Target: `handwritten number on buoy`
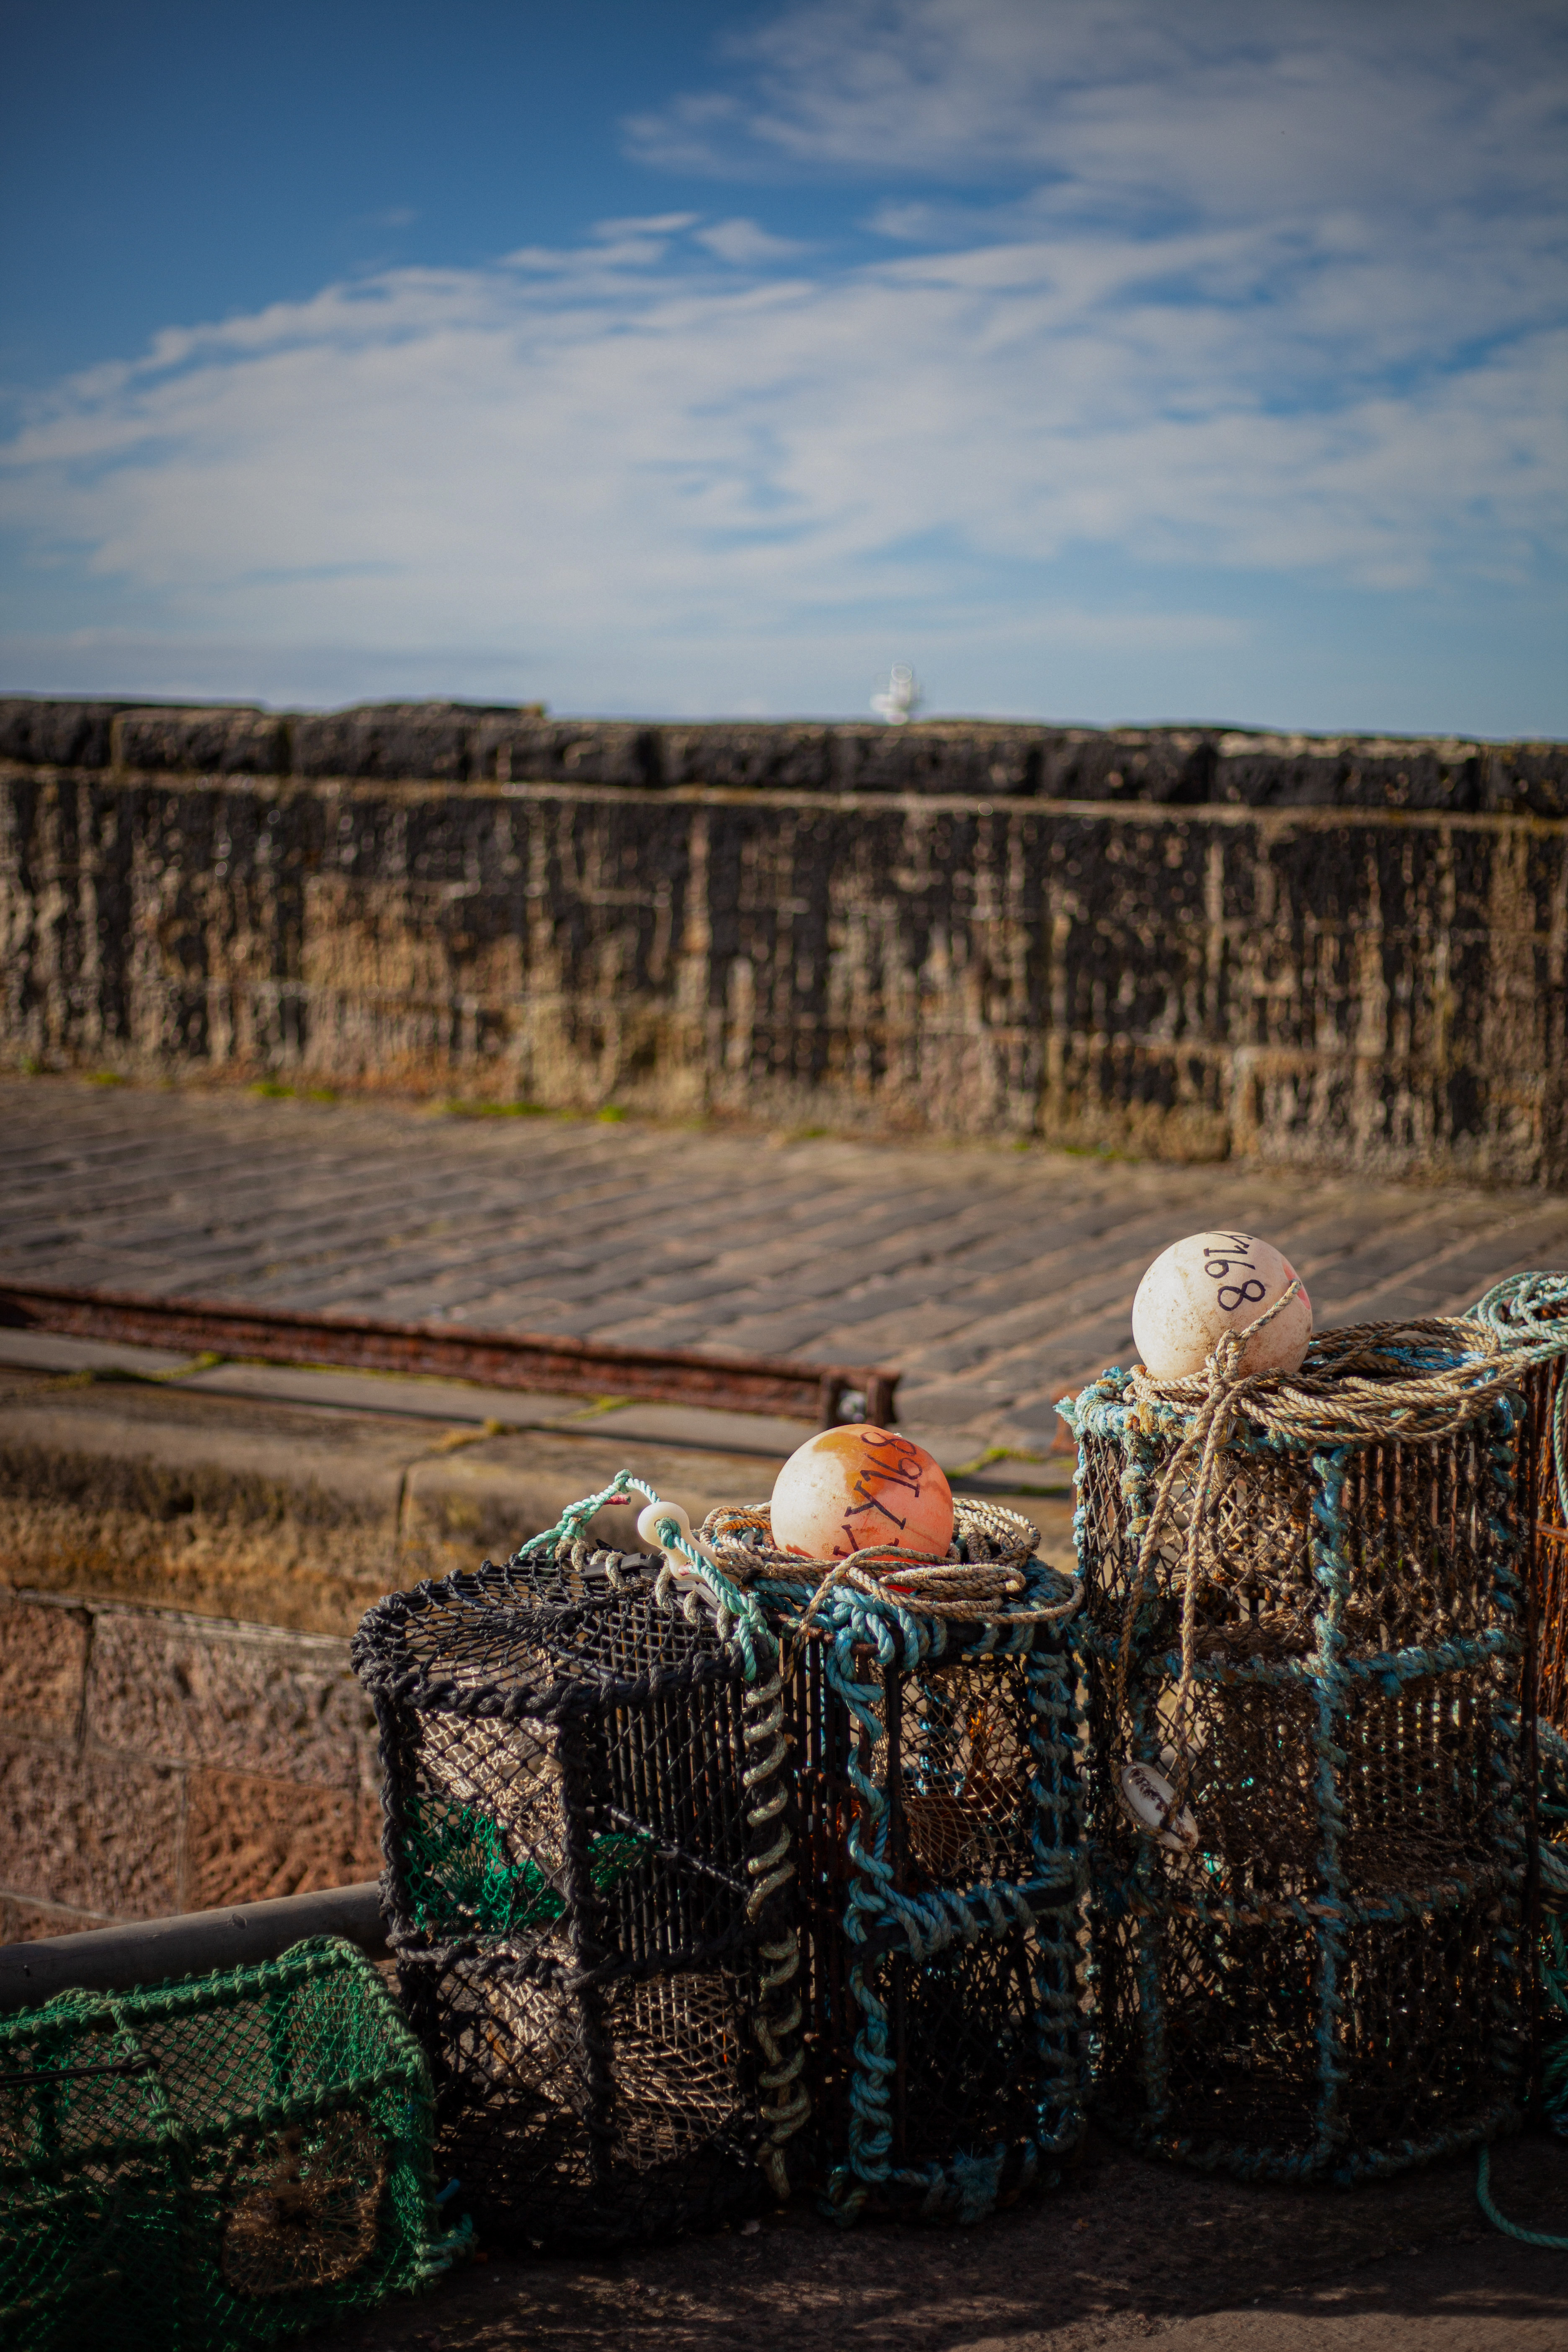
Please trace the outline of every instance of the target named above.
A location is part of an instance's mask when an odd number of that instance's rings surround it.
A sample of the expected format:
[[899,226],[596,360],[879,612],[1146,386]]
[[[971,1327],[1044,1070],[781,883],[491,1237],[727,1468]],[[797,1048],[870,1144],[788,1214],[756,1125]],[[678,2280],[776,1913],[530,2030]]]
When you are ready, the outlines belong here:
[[[1205,1273],[1221,1286],[1216,1293],[1217,1304],[1224,1312],[1232,1314],[1245,1305],[1261,1303],[1267,1295],[1266,1285],[1256,1276],[1255,1262],[1244,1254],[1251,1248],[1251,1237],[1232,1233],[1215,1236],[1216,1246],[1205,1246]],[[1238,1271],[1249,1277],[1239,1283],[1229,1283],[1225,1278]],[[1235,1255],[1220,1255],[1226,1249],[1235,1252]]]

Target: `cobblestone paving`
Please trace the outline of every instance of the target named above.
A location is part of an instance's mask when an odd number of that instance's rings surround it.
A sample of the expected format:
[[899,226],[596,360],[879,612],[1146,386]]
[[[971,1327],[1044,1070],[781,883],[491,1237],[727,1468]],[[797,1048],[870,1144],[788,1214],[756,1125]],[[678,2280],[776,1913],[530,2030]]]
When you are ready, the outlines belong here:
[[195,1090],[146,1090],[40,1077],[0,1082],[0,1274],[24,1279],[669,1346],[773,1353],[901,1367],[900,1417],[927,1427],[972,1430],[979,1442],[1038,1450],[1057,1430],[1051,1400],[1080,1376],[1131,1356],[1130,1300],[1145,1265],[1169,1240],[1205,1225],[1237,1223],[1269,1234],[1305,1275],[1320,1325],[1465,1307],[1488,1283],[1518,1267],[1568,1265],[1568,1195],[1412,1186],[1235,1165],[1173,1167],[1001,1147],[879,1144],[555,1118],[469,1118],[383,1101],[316,1102]]

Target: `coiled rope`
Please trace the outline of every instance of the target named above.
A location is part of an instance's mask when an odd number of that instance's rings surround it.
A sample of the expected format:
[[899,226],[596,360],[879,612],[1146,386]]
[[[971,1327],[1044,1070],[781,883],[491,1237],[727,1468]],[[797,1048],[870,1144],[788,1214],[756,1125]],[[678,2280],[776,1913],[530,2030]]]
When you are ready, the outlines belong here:
[[785,1631],[797,1641],[817,1622],[830,1599],[841,1592],[939,1621],[984,1621],[1002,1629],[1062,1623],[1076,1613],[1082,1601],[1082,1583],[1073,1575],[1062,1599],[1026,1598],[1030,1580],[1025,1570],[1038,1547],[1038,1531],[1019,1515],[995,1505],[955,1498],[955,1538],[943,1558],[886,1545],[866,1546],[841,1559],[813,1559],[778,1547],[773,1541],[770,1507],[763,1505],[721,1507],[710,1513],[700,1531],[700,1540],[742,1589],[764,1584],[772,1595],[797,1594],[805,1604],[795,1612],[784,1610]]
[[[1516,1361],[1532,1367],[1568,1355],[1568,1273],[1539,1271],[1514,1275],[1489,1289],[1469,1313],[1494,1331]],[[1557,1384],[1551,1435],[1559,1509],[1563,1526],[1568,1527],[1568,1368],[1566,1364]]]

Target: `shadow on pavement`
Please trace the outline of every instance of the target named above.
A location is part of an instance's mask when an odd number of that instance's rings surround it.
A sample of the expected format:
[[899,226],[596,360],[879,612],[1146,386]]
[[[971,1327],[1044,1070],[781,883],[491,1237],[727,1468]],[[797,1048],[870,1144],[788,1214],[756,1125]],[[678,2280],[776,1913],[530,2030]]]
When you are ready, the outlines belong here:
[[[498,2257],[464,2268],[423,2299],[390,2307],[329,2339],[353,2352],[754,2352],[786,2342],[792,2352],[837,2352],[846,2345],[912,2352],[1082,2352],[1094,2346],[1168,2338],[1176,2352],[1556,2352],[1568,2346],[1568,2255],[1526,2248],[1492,2231],[1475,2202],[1473,2154],[1355,2190],[1254,2186],[1156,2167],[1094,2133],[1063,2188],[969,2231],[873,2223],[843,2234],[805,2204],[766,2220],[752,2235],[735,2231],[611,2258],[527,2262]],[[1500,2210],[1525,2227],[1568,2233],[1568,2147],[1536,2134],[1495,2152],[1492,2187]]]

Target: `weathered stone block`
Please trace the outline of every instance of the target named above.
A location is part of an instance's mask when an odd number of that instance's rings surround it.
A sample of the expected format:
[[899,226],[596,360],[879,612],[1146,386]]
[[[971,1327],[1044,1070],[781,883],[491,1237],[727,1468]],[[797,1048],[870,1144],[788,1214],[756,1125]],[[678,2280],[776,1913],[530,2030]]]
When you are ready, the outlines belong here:
[[5,1445],[44,1447],[56,1466],[43,1489],[74,1496],[94,1480],[100,1496],[158,1518],[177,1521],[197,1514],[276,1527],[289,1519],[343,1530],[365,1513],[392,1527],[405,1463],[428,1436],[421,1423],[370,1415],[330,1419],[280,1403],[261,1413],[240,1398],[117,1382],[18,1400],[6,1410]]
[[1373,738],[1316,738],[1226,733],[1218,740],[1208,797],[1218,802],[1258,807],[1342,807],[1471,811],[1481,805],[1486,756],[1476,744],[1458,741],[1392,741]]
[[1043,797],[1116,803],[1132,801],[1180,805],[1200,803],[1210,798],[1215,751],[1212,735],[1203,730],[1168,730],[1097,731],[1063,730],[1043,747],[1038,790]]
[[288,722],[257,709],[169,709],[153,708],[125,710],[115,719],[112,733],[112,764],[131,771],[224,775],[241,773],[269,775],[287,772],[289,755]]
[[1480,805],[1497,813],[1528,814],[1551,818],[1568,817],[1568,744],[1542,742],[1492,746],[1487,751]]
[[44,1744],[29,1745],[0,1737],[0,1868],[7,1893],[126,1918],[156,1917],[181,1908],[180,1858],[184,1796],[183,1775],[174,1768]]
[[374,1742],[373,1717],[348,1666],[347,1644],[326,1637],[295,1636],[255,1627],[210,1625],[186,1616],[104,1612],[98,1620],[88,1683],[88,1720],[93,1744],[166,1762],[220,1766],[253,1775],[357,1791]]
[[474,773],[501,782],[563,782],[611,786],[654,788],[663,782],[658,729],[632,722],[551,720],[511,716],[479,722],[474,734]]
[[15,1736],[69,1740],[75,1738],[80,1716],[90,1627],[88,1612],[0,1595],[0,1726]]
[[125,706],[110,701],[61,701],[27,698],[0,699],[0,759],[28,763],[100,769],[109,766],[111,754],[111,726],[115,714]]
[[830,788],[834,730],[823,726],[784,724],[704,724],[660,728],[660,776],[663,783],[728,789],[755,789],[812,792]]
[[332,714],[302,716],[291,721],[292,772],[303,778],[424,779],[461,782],[469,773],[470,741],[479,714],[466,706],[434,703],[370,706]]
[[841,726],[831,730],[829,780],[834,790],[952,795],[1027,794],[1039,788],[1043,730],[930,721],[901,726]]
[[379,1804],[367,1803],[357,1792],[303,1788],[286,1781],[233,1773],[196,1771],[190,1778],[185,1828],[185,1902],[191,1909],[211,1908],[225,1903],[260,1900],[359,1882],[380,1874]]

